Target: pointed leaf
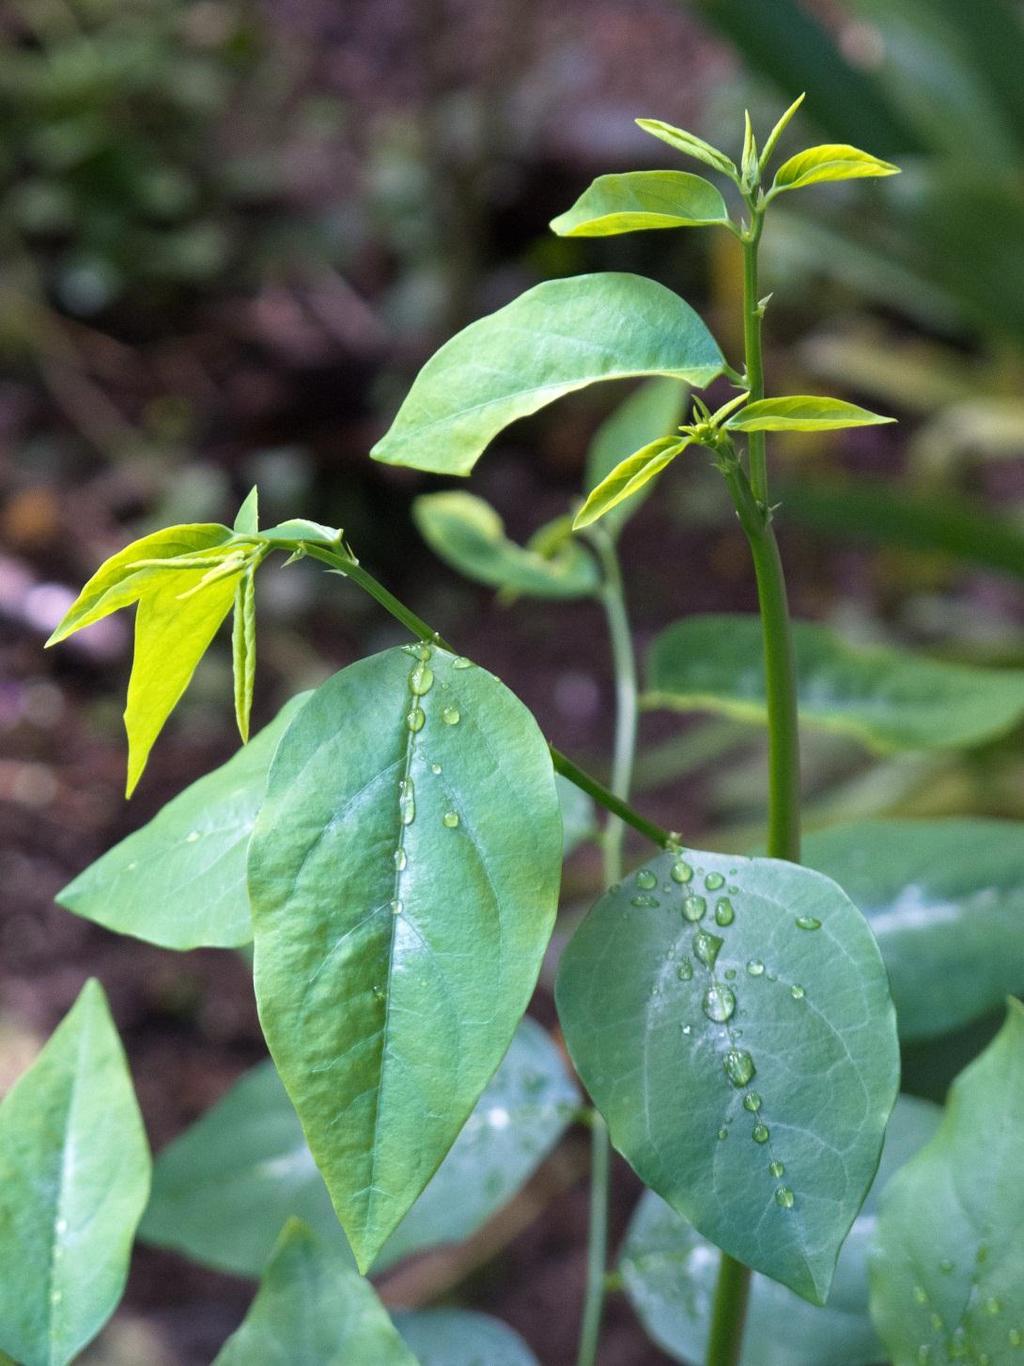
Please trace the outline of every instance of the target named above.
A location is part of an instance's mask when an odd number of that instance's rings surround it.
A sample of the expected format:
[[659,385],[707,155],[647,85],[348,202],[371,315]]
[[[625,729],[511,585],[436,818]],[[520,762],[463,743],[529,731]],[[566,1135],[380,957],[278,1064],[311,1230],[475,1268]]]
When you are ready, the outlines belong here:
[[759,168],[758,151],[750,116],[749,110],[744,110],[744,138],[741,161],[741,174],[744,185],[751,188],[757,186],[759,175]]
[[[897,1101],[886,1132],[880,1165],[869,1194],[841,1250],[827,1306],[813,1307],[776,1282],[756,1273],[752,1278],[740,1366],[871,1366],[885,1355],[868,1315],[867,1251],[875,1229],[877,1201],[889,1180],[935,1133],[941,1116],[938,1106],[902,1095]],[[650,1190],[644,1194],[630,1224],[620,1262],[627,1295],[653,1341],[678,1360],[701,1361],[708,1340],[719,1257],[714,1246]]]
[[718,189],[702,177],[679,171],[641,171],[601,176],[596,179],[569,210],[552,220],[550,227],[558,235],[568,237],[600,237],[642,230],[721,225],[730,222],[726,205]]
[[575,529],[581,529],[600,519],[608,512],[641,489],[689,445],[689,439],[677,435],[660,438],[639,450],[624,460],[600,483],[590,492],[584,504],[575,517],[573,525]]
[[234,532],[249,535],[255,535],[258,531],[258,487],[254,486],[241,504],[234,520],[233,527]]
[[759,163],[759,169],[763,173],[784,131],[805,100],[805,93],[801,93],[787,109],[779,119],[771,131],[760,156]]
[[395,1326],[421,1366],[539,1366],[536,1358],[521,1337],[505,1324],[489,1315],[463,1310],[443,1308],[400,1313],[395,1316]]
[[608,272],[546,282],[533,288],[497,312],[474,323],[446,343],[422,369],[386,436],[370,452],[378,460],[446,474],[468,474],[490,441],[510,422],[534,412],[561,396],[595,382],[639,375],[667,375],[699,386],[707,384],[722,372],[723,357],[703,322],[682,299],[656,282],[631,274]]
[[702,139],[691,133],[659,120],[638,117],[635,121],[642,130],[659,139],[683,154],[697,159],[735,180],[740,177],[735,165],[730,158]]
[[1024,1242],[1019,1235],[1024,1218],[1024,1190],[1020,1178],[1024,1154],[1024,1006],[1011,998],[1004,1027],[994,1041],[955,1081],[937,1137],[891,1181],[882,1201],[871,1265],[871,1314],[895,1366],[963,1360],[1001,1366],[1018,1358],[1024,1345]]
[[92,1340],[116,1308],[124,1290],[134,1232],[146,1202],[150,1178],[150,1156],[125,1057],[100,984],[90,980],[37,1059],[0,1104],[0,1347],[24,1366],[64,1366]]
[[422,646],[390,650],[346,668],[318,689],[289,729],[277,752],[250,850],[249,885],[254,917],[256,991],[265,1035],[361,1267],[369,1264],[439,1165],[504,1053],[533,989],[552,926],[558,895],[562,841],[549,751],[531,715],[495,677],[443,651]]
[[[854,736],[879,751],[957,748],[979,743],[1012,728],[1024,713],[1024,673],[943,662],[893,648],[852,646],[824,627],[808,623],[794,623],[801,723]],[[654,641],[649,660],[649,689],[644,705],[682,711],[700,710],[716,712],[759,724],[766,720],[761,626],[754,615],[697,615],[671,625]]]
[[246,1318],[217,1355],[214,1366],[336,1366],[417,1366],[415,1358],[403,1343],[371,1285],[353,1270],[344,1255],[334,1248],[322,1245],[300,1220],[290,1220],[282,1234]]
[[752,402],[730,416],[724,425],[730,430],[751,431],[806,431],[827,430],[893,423],[895,419],[876,414],[854,404],[832,398],[815,396],[785,396]]
[[693,852],[654,858],[595,905],[565,950],[557,985],[558,1011],[571,1056],[586,1087],[609,1124],[612,1141],[645,1182],[707,1238],[732,1256],[820,1305],[828,1296],[837,1255],[875,1173],[885,1126],[898,1089],[899,1065],[895,1020],[884,967],[866,922],[838,886],[816,873],[784,862]]
[[569,539],[550,557],[512,542],[506,535],[503,520],[491,506],[479,497],[462,491],[447,491],[419,496],[413,503],[413,519],[424,538],[439,558],[470,579],[494,587],[545,598],[571,598],[591,595],[598,589],[600,578],[596,559],[574,539]]
[[858,178],[888,176],[899,173],[898,167],[847,144],[825,144],[806,149],[787,160],[776,172],[769,198],[781,192],[825,181],[838,181]]
[[[654,378],[639,385],[614,409],[597,430],[588,449],[585,482],[588,492],[596,486],[631,452],[637,450],[677,427],[681,420],[688,391],[688,387],[672,379]],[[634,493],[627,504],[621,504],[605,513],[603,520],[606,531],[615,538],[653,490],[649,486],[646,491]]]
[[243,743],[248,742],[251,710],[254,690],[256,654],[255,625],[255,567],[249,567],[237,582],[235,593],[232,638],[234,699],[236,720]]

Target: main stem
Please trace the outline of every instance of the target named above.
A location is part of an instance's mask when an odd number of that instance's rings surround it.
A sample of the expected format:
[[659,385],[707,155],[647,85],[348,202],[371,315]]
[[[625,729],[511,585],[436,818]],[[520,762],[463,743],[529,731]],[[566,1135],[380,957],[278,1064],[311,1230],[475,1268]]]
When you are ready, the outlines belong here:
[[[635,763],[638,705],[637,669],[618,558],[612,538],[603,527],[595,528],[590,537],[603,566],[602,598],[609,632],[615,682],[616,704],[611,785],[613,794],[623,802],[628,798]],[[595,1366],[606,1286],[607,1240],[609,1201],[610,1147],[607,1127],[599,1112],[594,1111],[591,1132],[590,1204],[586,1285],[577,1366]],[[624,823],[617,815],[609,815],[602,836],[604,882],[609,887],[622,879]]]

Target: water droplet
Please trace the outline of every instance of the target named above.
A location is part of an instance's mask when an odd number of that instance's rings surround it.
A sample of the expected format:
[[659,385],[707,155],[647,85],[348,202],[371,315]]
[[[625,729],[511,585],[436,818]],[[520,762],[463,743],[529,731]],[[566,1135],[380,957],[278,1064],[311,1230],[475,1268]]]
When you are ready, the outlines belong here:
[[400,786],[400,818],[403,825],[408,826],[415,821],[415,796],[413,780],[409,778],[403,780]]
[[733,923],[735,916],[734,908],[731,901],[727,898],[720,898],[716,904],[715,913],[716,922],[721,926],[727,926]]
[[752,1131],[752,1137],[755,1142],[759,1144],[763,1144],[767,1142],[770,1136],[770,1132],[767,1126],[762,1122],[757,1123]]
[[681,1032],[685,1035],[690,1035],[691,1031],[691,1026],[688,1024],[684,1024],[681,1029]]
[[814,917],[805,915],[796,918],[795,923],[798,928],[809,931],[818,930],[821,926],[821,921]]
[[750,1112],[755,1113],[759,1111],[763,1102],[759,1093],[753,1092],[749,1092],[744,1098],[743,1102],[744,1108]]
[[682,905],[682,913],[685,919],[693,923],[699,922],[704,916],[707,910],[705,897],[697,895],[690,895],[685,898]]
[[453,810],[447,810],[443,816],[443,824],[446,828],[453,829],[459,826],[460,822],[460,818],[457,812]]
[[[695,957],[704,965],[710,969],[714,967],[720,950],[724,942],[722,938],[700,929],[693,937],[693,949]],[[729,988],[722,988],[724,992]]]
[[769,1167],[770,1174],[777,1179],[781,1177],[785,1171],[784,1163],[776,1159],[770,1162]]
[[712,891],[716,891],[725,885],[725,877],[719,873],[710,873],[705,877],[704,884],[707,890]]
[[391,901],[390,905],[393,916],[401,914],[403,908],[400,900],[396,899]]
[[448,705],[442,710],[442,719],[445,724],[452,726],[459,724],[461,717],[461,713],[457,707]]
[[736,1001],[733,991],[727,986],[712,984],[705,994],[703,1002],[703,1010],[707,1018],[717,1023],[724,1023],[731,1018],[735,1010]]
[[640,887],[648,890],[654,888],[657,884],[657,875],[649,869],[642,869],[637,872],[635,878],[636,884]]
[[631,898],[631,904],[636,907],[641,908],[657,908],[660,904],[657,898],[647,893],[642,893],[636,895]]
[[406,717],[406,725],[410,732],[415,733],[419,732],[424,726],[426,719],[425,713],[422,708],[418,706],[414,706],[408,713]]
[[472,661],[465,657],[459,656],[454,659],[453,664],[453,668],[459,670],[465,670],[473,667]]
[[750,976],[757,977],[763,975],[765,970],[764,963],[760,960],[753,959],[747,962],[747,972]]
[[394,865],[397,871],[402,871],[406,868],[408,861],[407,855],[403,847],[397,847],[394,852]]
[[1018,1348],[1024,1345],[1024,1332],[1018,1328],[1009,1329],[1008,1338],[1009,1342],[1012,1347]]
[[794,1204],[794,1195],[791,1189],[784,1186],[779,1186],[775,1192],[775,1201],[780,1207],[788,1210],[793,1208]]
[[693,976],[693,965],[689,958],[685,958],[680,964],[678,968],[678,976],[680,980],[685,981],[691,980]]
[[920,1285],[915,1285],[912,1292],[915,1302],[921,1305],[928,1303],[928,1294],[924,1287]]
[[191,843],[197,842],[200,838],[200,832],[196,830],[192,830],[186,837],[186,842]]
[[674,881],[680,884],[685,884],[691,881],[693,877],[693,869],[689,864],[682,860],[677,860],[673,865],[671,872],[671,876]]
[[60,1303],[62,1299],[62,1293],[59,1289],[55,1289],[51,1292],[50,1299],[52,1304],[56,1305]]
[[805,990],[800,984],[794,984],[791,988],[791,995],[794,999],[799,1000],[803,999],[805,995]]
[[377,984],[372,987],[372,993],[376,1000],[383,1000],[385,996],[385,992],[383,986]]
[[752,1079],[756,1072],[755,1063],[750,1053],[740,1049],[731,1048],[726,1053],[723,1060],[723,1067],[731,1083],[738,1088],[745,1087]]
[[718,1132],[718,1136],[719,1140],[723,1140],[727,1139],[728,1135],[728,1131],[726,1127],[721,1127]]
[[436,777],[442,773],[442,768],[441,764],[437,763],[431,763],[431,771]]
[[1003,1307],[1002,1303],[998,1298],[993,1296],[988,1298],[985,1306],[988,1313],[992,1315],[997,1315],[1001,1312]]
[[55,1231],[58,1235],[62,1235],[67,1232],[68,1224],[67,1220],[64,1218],[59,1218],[55,1223]]
[[421,660],[413,670],[409,679],[409,688],[415,696],[422,696],[429,692],[434,682],[434,676],[433,672],[427,663]]

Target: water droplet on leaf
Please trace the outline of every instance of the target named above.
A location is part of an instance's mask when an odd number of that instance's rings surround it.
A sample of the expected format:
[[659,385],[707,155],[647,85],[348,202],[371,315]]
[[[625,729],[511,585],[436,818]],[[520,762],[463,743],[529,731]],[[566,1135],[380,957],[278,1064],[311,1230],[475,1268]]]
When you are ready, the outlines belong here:
[[693,976],[693,965],[689,958],[685,958],[680,964],[678,968],[678,976],[680,980],[685,981],[691,980]]
[[710,873],[705,877],[704,884],[707,890],[712,891],[719,890],[725,883],[725,877],[719,873]]
[[791,996],[797,1000],[803,999],[805,995],[805,990],[800,984],[794,984],[791,988]]
[[635,879],[636,883],[639,887],[650,890],[657,885],[657,875],[649,869],[642,869],[637,872]]
[[460,670],[468,669],[473,667],[473,664],[471,660],[463,656],[459,656],[454,659],[453,664],[453,668]]
[[805,915],[796,918],[795,923],[800,929],[811,931],[820,929],[821,925],[821,921],[814,917]]
[[775,1196],[776,1203],[782,1208],[787,1209],[793,1208],[794,1204],[794,1195],[791,1189],[785,1186],[781,1186],[776,1189]]
[[657,908],[660,904],[659,900],[648,893],[642,893],[636,895],[631,898],[631,904],[636,907],[641,908]]
[[716,922],[721,926],[727,926],[733,923],[735,916],[734,908],[731,901],[727,898],[720,898],[716,904],[715,913]]
[[704,916],[707,910],[705,897],[697,895],[690,895],[685,898],[682,905],[682,911],[684,918],[692,923],[699,922]]
[[712,984],[705,994],[703,1002],[703,1010],[708,1019],[717,1023],[724,1023],[731,1018],[735,1010],[736,1001],[733,991],[727,986]]
[[749,1092],[744,1098],[743,1102],[744,1108],[750,1112],[755,1113],[760,1110],[762,1103],[762,1098],[759,1093],[753,1092]]
[[400,847],[395,849],[394,854],[394,864],[397,871],[402,871],[406,868],[408,860],[404,848]]
[[680,884],[685,884],[691,881],[693,877],[693,869],[689,864],[682,860],[677,860],[674,864],[671,870],[671,876],[674,881]]
[[784,1163],[776,1159],[769,1164],[769,1170],[771,1175],[777,1179],[781,1177],[785,1171]]
[[731,1083],[738,1088],[745,1087],[752,1079],[756,1072],[754,1060],[749,1052],[739,1049],[729,1049],[726,1053],[723,1060],[723,1067]]
[[409,683],[410,689],[415,696],[422,696],[429,692],[434,682],[434,673],[427,663],[422,660],[413,670],[410,676]]
[[186,842],[191,843],[197,842],[200,838],[200,834],[199,831],[193,830],[186,837]]
[[459,724],[461,718],[461,714],[458,708],[453,706],[446,706],[442,712],[442,719],[445,724],[452,726]]
[[424,726],[426,719],[425,713],[421,707],[415,705],[408,713],[406,717],[406,725],[410,732],[415,733],[419,732]]
[[459,826],[460,820],[458,813],[453,810],[447,810],[443,816],[443,823],[446,828],[453,829]]
[[751,959],[747,964],[747,972],[750,976],[755,977],[763,975],[765,969],[763,961]]
[[767,1127],[764,1123],[758,1122],[752,1131],[752,1139],[759,1144],[767,1143],[770,1135]]
[[[702,930],[693,935],[693,949],[695,957],[709,969],[714,967],[720,950],[724,942],[723,938]],[[729,988],[722,988],[724,992]]]

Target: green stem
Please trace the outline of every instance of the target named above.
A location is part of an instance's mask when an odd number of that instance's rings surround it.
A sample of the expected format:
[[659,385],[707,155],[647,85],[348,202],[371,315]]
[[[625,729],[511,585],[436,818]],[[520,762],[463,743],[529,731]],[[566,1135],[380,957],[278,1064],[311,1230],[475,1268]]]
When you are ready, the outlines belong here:
[[[763,212],[752,208],[752,222],[748,233],[742,238],[744,270],[743,289],[743,314],[746,384],[751,402],[764,398],[764,377],[761,332],[761,314],[759,309],[758,248],[763,226]],[[755,499],[763,505],[767,504],[767,476],[764,432],[753,432],[749,434],[748,448],[750,467],[750,479]]]

